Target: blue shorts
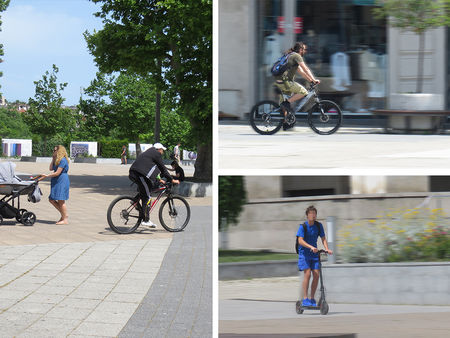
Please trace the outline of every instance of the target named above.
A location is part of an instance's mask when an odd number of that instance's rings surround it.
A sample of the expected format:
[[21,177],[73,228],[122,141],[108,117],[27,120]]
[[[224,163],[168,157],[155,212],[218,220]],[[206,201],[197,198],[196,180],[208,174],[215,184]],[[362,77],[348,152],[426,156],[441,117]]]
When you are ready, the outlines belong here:
[[318,257],[313,257],[309,256],[299,255],[298,263],[298,267],[300,271],[307,270],[305,269],[317,270],[320,268],[319,259]]

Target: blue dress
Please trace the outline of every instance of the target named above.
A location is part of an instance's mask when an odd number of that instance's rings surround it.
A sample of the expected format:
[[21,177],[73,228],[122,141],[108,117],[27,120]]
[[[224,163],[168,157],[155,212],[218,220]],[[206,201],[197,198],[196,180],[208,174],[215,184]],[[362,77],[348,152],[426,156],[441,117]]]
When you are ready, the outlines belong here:
[[70,183],[68,175],[69,166],[66,158],[62,158],[58,166],[54,165],[53,169],[55,173],[60,166],[62,170],[60,175],[56,177],[51,177],[51,191],[49,199],[54,200],[69,200],[69,187]]

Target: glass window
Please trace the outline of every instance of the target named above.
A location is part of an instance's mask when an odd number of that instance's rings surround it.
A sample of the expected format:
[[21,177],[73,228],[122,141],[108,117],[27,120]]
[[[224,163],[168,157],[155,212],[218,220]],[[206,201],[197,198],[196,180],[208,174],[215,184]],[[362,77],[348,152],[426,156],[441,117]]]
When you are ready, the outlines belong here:
[[[328,0],[297,0],[293,22],[293,27],[284,29],[294,29],[294,41],[304,41],[308,46],[308,52],[304,59],[311,70],[322,82],[320,86],[321,98],[335,100],[346,112],[365,112],[374,108],[384,108],[386,104],[387,63],[386,46],[386,20],[376,20],[373,15],[374,1],[370,0],[348,0],[344,1]],[[260,1],[260,17],[262,24],[259,32],[261,52],[258,84],[260,83],[259,93],[260,99],[273,97],[271,91],[273,79],[270,75],[270,67],[282,53],[283,40],[285,31],[280,26],[283,22],[283,1]]]

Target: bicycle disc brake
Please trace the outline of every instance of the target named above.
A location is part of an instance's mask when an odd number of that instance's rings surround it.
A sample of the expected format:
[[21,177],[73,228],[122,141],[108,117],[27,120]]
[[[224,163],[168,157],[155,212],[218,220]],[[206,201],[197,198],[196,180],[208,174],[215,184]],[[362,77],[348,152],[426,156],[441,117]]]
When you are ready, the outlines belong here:
[[327,123],[328,122],[330,118],[328,114],[326,114],[323,110],[323,108],[320,108],[320,121],[324,123]]

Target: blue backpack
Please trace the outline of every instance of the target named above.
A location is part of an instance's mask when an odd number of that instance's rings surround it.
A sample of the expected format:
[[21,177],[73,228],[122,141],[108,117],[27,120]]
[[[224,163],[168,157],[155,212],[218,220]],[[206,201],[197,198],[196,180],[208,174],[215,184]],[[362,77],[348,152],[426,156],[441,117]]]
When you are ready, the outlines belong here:
[[[298,236],[296,236],[295,246],[295,250],[298,255],[299,253],[299,249]],[[307,231],[306,229],[307,225],[306,226],[306,222],[302,224],[304,232],[305,236]],[[318,222],[316,221],[314,224],[317,228],[320,235],[320,227]]]
[[289,56],[293,53],[288,53],[286,54],[285,54],[276,61],[273,65],[271,69],[271,72],[273,76],[279,76],[283,74],[288,68],[288,62]]

